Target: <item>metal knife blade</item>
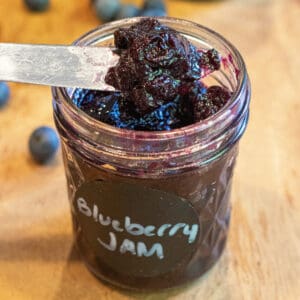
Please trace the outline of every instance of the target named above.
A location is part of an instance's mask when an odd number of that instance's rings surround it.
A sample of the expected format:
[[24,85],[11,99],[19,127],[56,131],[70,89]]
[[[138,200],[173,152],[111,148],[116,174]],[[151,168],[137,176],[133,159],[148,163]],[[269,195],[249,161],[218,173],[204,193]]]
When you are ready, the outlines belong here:
[[116,65],[119,60],[119,56],[114,48],[105,47],[49,45],[17,44],[9,43],[0,43],[0,80],[54,86],[61,87],[82,88],[109,91],[114,91],[115,88],[105,83],[105,79],[108,69]]

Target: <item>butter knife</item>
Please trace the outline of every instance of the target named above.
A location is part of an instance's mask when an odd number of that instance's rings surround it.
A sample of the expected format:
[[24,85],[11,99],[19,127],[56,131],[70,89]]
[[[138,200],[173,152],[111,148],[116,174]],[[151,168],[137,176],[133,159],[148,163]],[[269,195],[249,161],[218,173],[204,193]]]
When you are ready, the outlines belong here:
[[0,43],[0,81],[9,81],[61,87],[82,88],[109,91],[113,91],[116,89],[105,82],[105,77],[109,68],[113,67],[118,63],[119,57],[116,49],[107,47],[77,46],[51,45],[16,44],[12,43]]

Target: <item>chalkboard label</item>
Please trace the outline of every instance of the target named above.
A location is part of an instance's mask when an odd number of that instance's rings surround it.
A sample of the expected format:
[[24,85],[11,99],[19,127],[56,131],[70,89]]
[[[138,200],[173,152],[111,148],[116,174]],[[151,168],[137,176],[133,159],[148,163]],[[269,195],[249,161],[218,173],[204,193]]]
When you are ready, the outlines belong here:
[[97,258],[114,270],[124,274],[142,277],[151,277],[163,274],[171,271],[190,260],[197,247],[200,230],[198,215],[188,201],[172,194],[142,186],[133,184],[99,181],[94,181],[82,184],[75,194],[74,205],[78,221],[87,242]]

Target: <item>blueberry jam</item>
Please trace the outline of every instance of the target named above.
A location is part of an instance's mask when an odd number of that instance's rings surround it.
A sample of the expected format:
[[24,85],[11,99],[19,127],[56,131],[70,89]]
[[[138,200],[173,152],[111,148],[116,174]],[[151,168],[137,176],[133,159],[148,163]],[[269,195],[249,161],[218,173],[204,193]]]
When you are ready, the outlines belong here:
[[214,114],[227,103],[231,96],[230,92],[218,86],[207,87],[200,81],[202,77],[220,68],[220,57],[217,51],[213,49],[206,51],[199,50],[184,37],[174,30],[162,24],[155,19],[147,18],[128,28],[121,28],[114,32],[115,47],[122,50],[119,62],[116,66],[110,69],[105,81],[121,92],[104,92],[91,90],[77,89],[73,95],[73,103],[89,115],[96,119],[119,128],[137,130],[154,131],[169,130],[186,126],[205,119]]
[[217,51],[213,49],[206,51],[199,50],[184,37],[174,30],[162,24],[155,19],[147,18],[128,28],[121,28],[114,32],[115,47],[122,50],[119,62],[116,66],[110,69],[106,77],[106,81],[120,91],[115,93],[90,90],[78,89],[73,93],[73,103],[86,113],[96,119],[119,128],[137,130],[154,131],[169,130],[186,126],[205,119],[214,114],[224,106],[230,98],[230,92],[218,86],[207,87],[200,81],[202,77],[220,68],[220,57]]

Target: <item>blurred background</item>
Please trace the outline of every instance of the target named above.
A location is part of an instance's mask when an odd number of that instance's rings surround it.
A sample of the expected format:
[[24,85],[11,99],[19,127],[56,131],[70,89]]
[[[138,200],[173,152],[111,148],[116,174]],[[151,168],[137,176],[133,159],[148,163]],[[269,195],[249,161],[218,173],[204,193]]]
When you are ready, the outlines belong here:
[[[252,85],[251,114],[249,125],[240,145],[240,151],[234,179],[232,198],[233,212],[230,235],[226,251],[216,266],[200,280],[188,287],[158,294],[140,295],[115,290],[97,281],[86,269],[73,248],[71,226],[63,166],[60,153],[47,165],[41,166],[33,161],[28,150],[28,139],[33,130],[42,125],[53,126],[51,95],[49,87],[9,83],[10,95],[8,102],[0,110],[0,299],[239,299],[300,299],[300,204],[299,200],[300,148],[300,101],[299,96],[300,72],[300,0],[224,0],[212,1],[165,0],[165,13],[169,16],[195,21],[220,33],[237,47],[245,59]],[[23,0],[0,0],[0,42],[60,44],[69,44],[87,31],[102,24],[110,13],[88,0],[50,0],[48,7],[41,6],[32,11],[32,3],[25,4]],[[140,9],[144,6],[144,1],[122,0],[122,4],[136,5]]]

